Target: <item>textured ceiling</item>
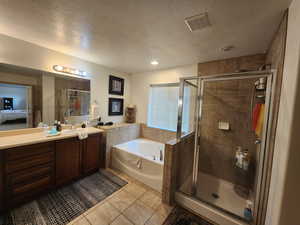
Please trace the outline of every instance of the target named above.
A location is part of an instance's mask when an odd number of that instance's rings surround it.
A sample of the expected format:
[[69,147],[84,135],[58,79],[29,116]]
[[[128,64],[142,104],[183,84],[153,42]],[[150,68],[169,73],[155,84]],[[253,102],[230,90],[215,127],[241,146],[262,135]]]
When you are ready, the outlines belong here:
[[[217,59],[264,52],[268,47],[277,28],[284,11],[289,6],[290,0],[142,0],[11,0],[0,0],[0,33],[37,44],[41,46],[90,61],[125,72],[132,73],[172,67]],[[191,33],[184,22],[184,18],[200,13],[208,11],[212,26],[196,32]],[[233,45],[237,47],[229,52],[221,52],[220,48],[228,45]],[[161,63],[155,67],[149,63],[152,59],[156,59]]]

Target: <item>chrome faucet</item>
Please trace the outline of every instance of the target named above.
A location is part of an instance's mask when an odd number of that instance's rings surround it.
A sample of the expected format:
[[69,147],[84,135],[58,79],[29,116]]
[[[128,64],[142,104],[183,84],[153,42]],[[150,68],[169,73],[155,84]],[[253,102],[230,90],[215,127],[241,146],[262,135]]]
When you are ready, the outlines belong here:
[[163,161],[163,153],[161,149],[160,152],[160,161]]

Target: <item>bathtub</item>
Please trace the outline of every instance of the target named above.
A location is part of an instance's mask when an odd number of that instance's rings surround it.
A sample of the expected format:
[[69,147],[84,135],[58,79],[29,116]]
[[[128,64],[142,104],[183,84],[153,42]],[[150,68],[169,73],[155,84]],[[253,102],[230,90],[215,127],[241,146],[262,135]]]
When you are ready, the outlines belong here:
[[[162,191],[163,168],[164,154],[164,144],[146,139],[136,139],[131,141],[117,145],[112,147],[112,168],[119,170],[138,180],[143,183],[160,192]],[[160,156],[162,152],[162,158]]]

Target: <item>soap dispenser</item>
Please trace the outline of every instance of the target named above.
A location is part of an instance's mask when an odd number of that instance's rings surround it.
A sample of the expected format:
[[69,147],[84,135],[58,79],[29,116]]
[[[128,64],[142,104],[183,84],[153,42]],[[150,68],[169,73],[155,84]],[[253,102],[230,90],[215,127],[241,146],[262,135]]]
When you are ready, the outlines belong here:
[[56,130],[59,132],[63,131],[62,130],[61,122],[59,120],[56,125]]
[[253,219],[252,209],[253,207],[253,202],[251,200],[247,200],[246,202],[246,206],[244,210],[244,218],[249,222],[251,222]]
[[250,157],[248,149],[247,149],[243,151],[243,160],[242,164],[243,164],[242,166],[245,171],[247,171],[249,168],[250,161]]
[[238,146],[236,151],[235,158],[235,165],[239,168],[243,168],[243,156],[242,147],[240,146]]

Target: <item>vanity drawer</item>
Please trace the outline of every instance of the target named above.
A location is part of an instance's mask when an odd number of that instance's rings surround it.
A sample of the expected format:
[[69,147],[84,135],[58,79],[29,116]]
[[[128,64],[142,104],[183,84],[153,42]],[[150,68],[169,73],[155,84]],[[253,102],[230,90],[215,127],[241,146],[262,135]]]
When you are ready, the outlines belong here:
[[5,151],[5,157],[6,161],[12,161],[22,159],[29,157],[35,156],[36,155],[50,152],[54,152],[55,148],[55,144],[53,142],[50,142],[46,143],[42,143],[33,145],[25,146],[9,149]]
[[17,184],[26,182],[34,180],[38,178],[54,174],[54,163],[49,163],[51,164],[43,165],[35,167],[22,171],[15,173],[13,173],[7,176],[7,185],[10,187]]
[[53,162],[54,160],[55,155],[54,152],[47,152],[47,153],[36,155],[22,159],[12,161],[8,161],[5,166],[5,170],[8,174],[12,173],[26,169],[36,166],[47,164]]
[[54,176],[52,175],[47,175],[31,181],[29,182],[11,186],[8,191],[7,194],[6,199],[7,207],[9,208],[18,206],[23,203],[32,200],[34,197],[46,192],[52,188],[54,187]]
[[52,182],[53,180],[52,175],[47,175],[49,176],[42,177],[29,183],[25,183],[21,185],[16,185],[12,186],[10,195],[13,197],[15,196],[22,195],[34,195],[38,192],[40,191],[48,188],[51,187]]

